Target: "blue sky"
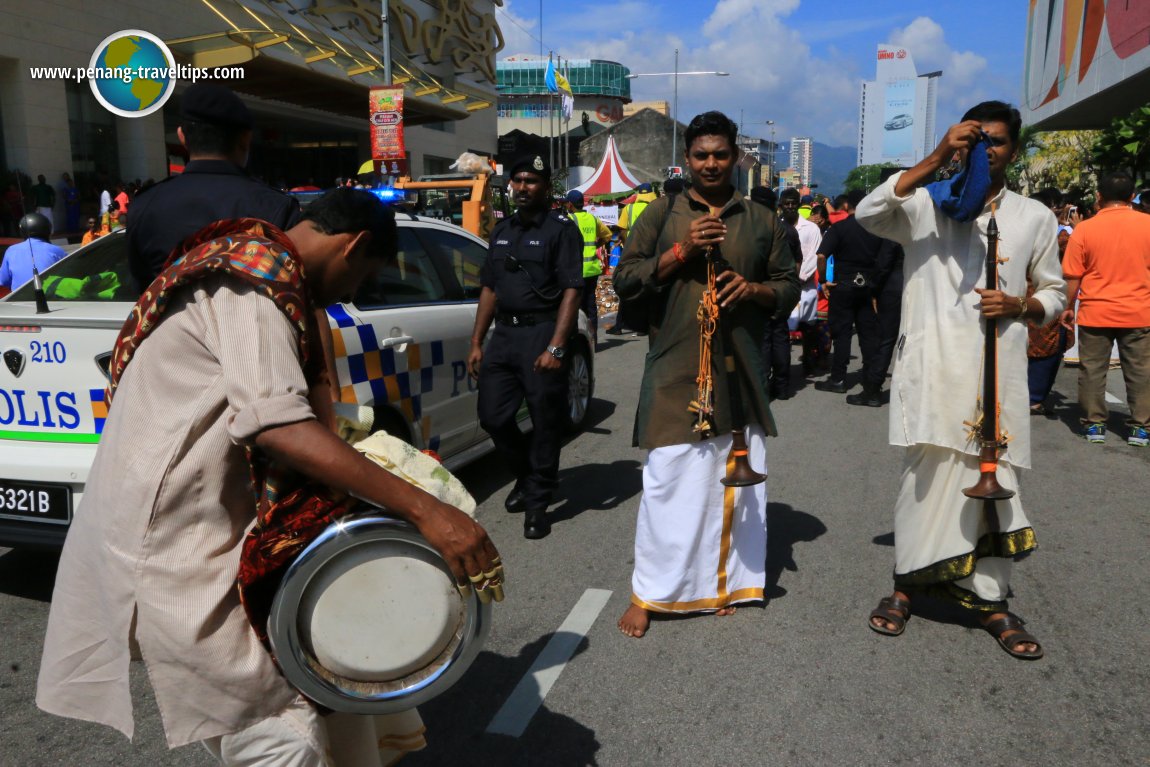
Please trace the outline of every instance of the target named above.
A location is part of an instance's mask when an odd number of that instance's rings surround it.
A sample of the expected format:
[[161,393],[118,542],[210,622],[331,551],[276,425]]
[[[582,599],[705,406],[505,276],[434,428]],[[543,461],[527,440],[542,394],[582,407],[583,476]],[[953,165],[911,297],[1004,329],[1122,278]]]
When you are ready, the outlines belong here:
[[[679,77],[679,119],[684,122],[698,112],[716,108],[745,123],[745,133],[767,137],[770,129],[760,123],[774,119],[777,139],[806,135],[826,144],[851,146],[856,143],[859,82],[875,77],[876,46],[881,42],[907,46],[920,73],[943,69],[937,114],[940,133],[969,106],[987,98],[1001,98],[1015,104],[1020,100],[1028,4],[1019,0],[1000,0],[996,2],[879,0],[591,0],[574,2],[543,0],[541,21],[539,0],[506,0],[496,14],[507,43],[500,56],[523,53],[555,51],[569,58],[601,58],[618,61],[636,73],[672,71],[675,47],[679,48],[679,71],[716,70],[732,72],[730,77]],[[633,79],[632,96],[637,100],[672,100],[672,77]]]

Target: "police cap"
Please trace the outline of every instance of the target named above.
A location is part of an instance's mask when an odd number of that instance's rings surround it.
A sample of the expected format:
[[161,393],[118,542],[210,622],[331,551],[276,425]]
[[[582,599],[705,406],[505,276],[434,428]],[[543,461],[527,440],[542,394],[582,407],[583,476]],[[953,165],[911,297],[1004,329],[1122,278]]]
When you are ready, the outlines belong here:
[[519,157],[512,163],[509,173],[509,178],[513,178],[518,173],[524,171],[531,172],[548,179],[551,177],[551,169],[547,160],[539,155],[531,154]]
[[252,117],[246,105],[230,89],[214,83],[200,82],[192,85],[184,92],[181,103],[181,114],[183,118],[234,129],[251,129],[253,125]]

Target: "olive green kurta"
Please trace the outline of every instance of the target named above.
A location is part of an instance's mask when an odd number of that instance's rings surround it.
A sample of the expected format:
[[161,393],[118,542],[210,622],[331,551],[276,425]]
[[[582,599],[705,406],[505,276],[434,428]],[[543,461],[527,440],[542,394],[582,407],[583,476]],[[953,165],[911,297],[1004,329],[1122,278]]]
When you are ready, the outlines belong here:
[[[622,301],[645,296],[650,305],[650,347],[646,360],[632,444],[648,449],[700,441],[704,436],[692,431],[695,416],[687,410],[689,403],[696,398],[700,332],[696,313],[706,288],[706,260],[695,257],[662,283],[657,280],[658,256],[686,238],[692,221],[707,214],[708,207],[685,194],[656,199],[635,222],[614,276],[614,289]],[[798,301],[800,288],[794,255],[785,237],[783,225],[773,212],[735,192],[720,214],[728,232],[718,251],[745,279],[773,287],[776,304],[772,311],[748,299],[721,313],[719,331],[713,337],[715,427],[719,434],[730,431],[732,424],[726,375],[722,373],[724,354],[723,334],[730,334],[747,422],[761,424],[771,436],[776,434],[766,387],[766,371],[760,352],[766,322],[771,316],[786,317]],[[672,198],[675,202],[668,213],[667,204]]]

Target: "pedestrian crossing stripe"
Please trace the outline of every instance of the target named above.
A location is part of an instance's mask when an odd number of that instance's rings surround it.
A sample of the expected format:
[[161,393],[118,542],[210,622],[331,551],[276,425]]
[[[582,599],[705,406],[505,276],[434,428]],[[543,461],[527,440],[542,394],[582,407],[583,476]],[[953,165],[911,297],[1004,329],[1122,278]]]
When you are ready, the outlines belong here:
[[369,405],[386,402],[401,411],[408,424],[418,424],[424,445],[433,450],[438,448],[440,437],[432,434],[430,417],[423,415],[422,396],[431,392],[434,386],[434,368],[445,364],[443,341],[433,341],[424,344],[409,343],[401,353],[392,348],[381,348],[373,325],[361,322],[350,316],[341,305],[328,308],[328,313],[337,326],[332,331],[337,373],[341,382],[340,402]]

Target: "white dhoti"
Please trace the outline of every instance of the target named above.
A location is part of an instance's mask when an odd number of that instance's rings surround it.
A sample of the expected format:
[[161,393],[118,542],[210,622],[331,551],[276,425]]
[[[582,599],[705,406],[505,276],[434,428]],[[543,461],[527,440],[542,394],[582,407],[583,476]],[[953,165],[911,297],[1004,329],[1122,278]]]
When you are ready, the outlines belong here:
[[[727,474],[728,454],[733,440],[730,433],[700,442],[656,448],[649,452],[643,474],[643,492],[637,521],[632,603],[651,611],[670,613],[713,611],[734,603],[763,600],[765,581],[767,483],[742,488],[727,488],[718,481]],[[747,428],[748,457],[752,469],[767,474],[766,439],[763,429],[756,425]]]
[[1034,533],[1023,511],[1019,495],[1018,473],[1010,463],[1000,462],[996,471],[1000,484],[1016,492],[1011,499],[994,502],[998,532],[990,532],[984,510],[984,501],[966,497],[961,490],[975,484],[980,476],[978,456],[932,445],[920,444],[907,448],[901,485],[895,507],[895,583],[898,588],[946,584],[959,587],[950,592],[968,606],[981,609],[999,609],[1007,598],[1012,559],[1035,548]]

